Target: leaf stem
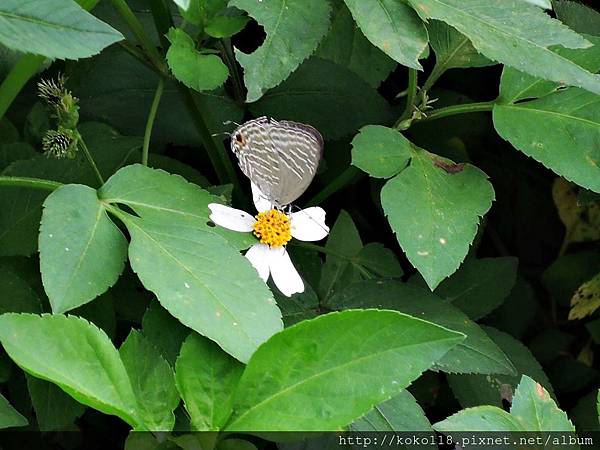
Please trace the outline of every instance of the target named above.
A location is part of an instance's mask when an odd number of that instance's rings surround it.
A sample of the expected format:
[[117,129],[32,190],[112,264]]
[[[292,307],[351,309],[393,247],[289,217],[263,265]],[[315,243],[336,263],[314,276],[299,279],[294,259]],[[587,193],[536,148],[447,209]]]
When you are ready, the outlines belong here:
[[418,74],[416,69],[410,68],[408,70],[408,80],[407,97],[405,109],[403,113],[398,120],[395,126],[395,128],[398,124],[411,116],[415,103],[417,95],[418,83]]
[[155,66],[160,70],[163,65],[163,60],[155,46],[145,32],[142,25],[128,5],[125,0],[111,0],[114,7],[125,21],[130,29],[133,33],[140,44],[144,49],[147,55]]
[[101,185],[104,185],[104,180],[88,148],[83,139],[80,137],[78,144],[80,148],[83,152],[87,160]]
[[0,119],[2,118],[16,97],[27,82],[32,76],[36,74],[44,62],[46,58],[43,56],[31,54],[25,54],[19,58],[6,77],[0,85]]
[[27,177],[3,176],[0,175],[0,186],[28,187],[36,189],[47,190],[52,191],[62,186],[63,184],[58,182],[42,179]]
[[491,111],[495,105],[495,101],[490,101],[488,102],[478,102],[459,105],[455,105],[437,109],[427,114],[427,116],[418,121],[429,121],[460,114],[479,112]]
[[150,140],[153,127],[161,97],[164,89],[164,79],[161,77],[159,80],[154,96],[153,100],[148,116],[145,129],[142,152],[142,159],[141,161],[144,166],[147,166],[148,162],[148,157]]
[[429,91],[438,79],[443,75],[446,70],[445,66],[436,64],[423,85],[422,88],[425,91]]
[[318,205],[335,193],[353,182],[357,181],[365,175],[362,171],[353,166],[349,166],[339,175],[315,196],[307,202],[308,206]]
[[239,103],[243,103],[245,98],[243,83],[236,62],[232,49],[231,40],[227,38],[228,39],[221,39],[217,44],[220,49],[226,64],[232,77],[235,100]]

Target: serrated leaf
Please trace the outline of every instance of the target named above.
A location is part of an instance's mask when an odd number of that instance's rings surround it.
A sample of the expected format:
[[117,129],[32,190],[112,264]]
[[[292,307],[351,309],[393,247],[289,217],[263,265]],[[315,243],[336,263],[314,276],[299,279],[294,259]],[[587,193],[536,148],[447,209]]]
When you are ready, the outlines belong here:
[[0,340],[9,356],[22,368],[33,376],[53,382],[78,401],[107,414],[116,415],[135,427],[141,424],[136,414],[137,406],[127,373],[118,353],[107,336],[95,326],[84,320],[74,316],[21,314],[8,313],[0,316]]
[[220,198],[210,194],[198,186],[188,182],[180,176],[171,174],[159,169],[151,169],[140,164],[134,164],[121,169],[108,180],[98,192],[98,196],[104,201],[111,203],[122,203],[130,207],[144,219],[153,220],[162,220],[169,217],[181,224],[193,228],[214,233],[223,237],[233,246],[240,249],[248,248],[257,241],[250,233],[233,232],[220,227],[212,227],[208,225],[210,221],[208,203],[223,203]]
[[81,185],[65,185],[53,192],[45,201],[40,230],[39,242],[40,252],[40,267],[43,283],[54,313],[63,313],[86,303],[103,293],[114,284],[123,270],[127,249],[127,242],[119,229],[109,218],[94,189]]
[[[392,311],[363,310],[333,313],[297,324],[275,335],[257,350],[249,362],[243,374],[235,394],[234,413],[226,428],[230,431],[300,430],[305,431],[337,430],[369,411],[373,406],[397,394],[451,348],[463,339],[462,334]],[[399,363],[404,369],[397,371]]]
[[581,319],[594,313],[600,306],[600,273],[593,278],[580,286],[571,299],[571,309],[568,316],[569,320]]
[[469,38],[476,49],[489,58],[535,76],[583,88],[600,95],[600,77],[591,73],[548,48],[554,44],[569,48],[587,48],[591,43],[558,21],[551,18],[541,9],[520,0],[505,0],[500,3],[483,0],[409,0],[410,4],[424,17],[444,21]]
[[503,399],[512,403],[513,393],[517,386],[522,375],[527,375],[537,380],[553,395],[552,387],[541,366],[531,353],[529,349],[519,341],[507,334],[490,327],[484,327],[484,331],[507,356],[516,370],[516,375],[504,375],[496,374],[482,375],[472,374],[448,374],[448,382],[455,396],[464,408],[482,405],[489,405],[503,407]]
[[436,362],[436,367],[444,371],[452,373],[480,373],[484,374],[497,373],[514,374],[514,367],[502,351],[485,333],[482,329],[457,308],[437,297],[425,288],[392,280],[367,280],[350,284],[341,292],[330,299],[326,304],[329,308],[338,310],[356,308],[378,308],[396,310],[460,332],[466,335],[466,339],[451,350]]
[[464,409],[440,422],[433,424],[434,430],[447,434],[451,432],[480,431],[487,432],[519,432],[524,431],[519,421],[509,413],[497,407],[487,405]]
[[120,33],[105,23],[99,20],[72,1],[54,0],[37,0],[33,2],[24,2],[20,0],[4,0],[0,6],[0,43],[12,49],[27,53],[39,54],[50,58],[73,59],[84,58],[97,54],[104,48],[124,38]]
[[494,106],[493,119],[496,130],[501,136],[522,152],[538,161],[559,175],[596,192],[600,192],[600,148],[596,145],[600,137],[600,96],[575,88],[569,88],[532,101]]
[[563,246],[565,249],[568,244],[578,242],[594,241],[600,239],[600,201],[592,201],[584,205],[581,205],[578,198],[576,185],[561,178],[556,178],[553,183],[552,194],[559,216],[566,228]]
[[246,11],[263,27],[267,35],[262,45],[251,54],[245,54],[236,48],[235,54],[238,61],[244,69],[244,79],[248,92],[246,102],[252,102],[258,100],[267,89],[275,87],[284,80],[308,57],[315,51],[321,39],[328,32],[330,9],[329,3],[318,0],[267,0],[260,2],[253,0],[233,0],[228,4]]
[[147,428],[153,431],[171,431],[175,423],[174,409],[179,405],[180,398],[175,385],[174,373],[168,363],[162,356],[160,352],[146,336],[136,330],[132,330],[125,341],[119,349],[119,354],[129,377],[133,391],[137,401],[138,407],[137,413]]
[[511,257],[487,258],[467,260],[460,269],[436,288],[435,294],[444,299],[451,302],[463,311],[473,320],[477,320],[485,316],[498,307],[511,291],[516,281],[518,259]]
[[331,27],[328,33],[323,39],[315,55],[321,58],[330,60],[349,69],[357,74],[376,89],[398,64],[383,52],[369,42],[355,23],[350,12],[342,0],[338,0],[332,4],[334,9]]
[[479,53],[473,46],[469,39],[454,28],[441,21],[433,20],[427,24],[427,29],[429,33],[430,43],[436,55],[436,71],[443,73],[446,69],[457,68],[482,67],[495,64],[495,63]]
[[387,182],[381,192],[381,202],[388,220],[409,260],[419,271],[431,289],[435,289],[443,279],[455,272],[469,251],[469,247],[477,232],[479,220],[490,208],[495,196],[492,186],[484,172],[469,164],[456,164],[417,148],[413,153],[410,165],[398,175]]
[[174,76],[185,85],[197,91],[206,91],[213,90],[221,86],[227,79],[229,75],[228,69],[219,56],[212,54],[203,54],[197,50],[193,40],[183,29],[171,28],[167,36],[171,44],[166,56],[168,64]]
[[[393,432],[403,431],[409,432],[418,432],[433,431],[429,422],[423,410],[408,390],[404,390],[399,395],[395,396],[389,400],[378,405],[372,410],[359,419],[355,420],[349,427],[350,430],[361,432],[388,431]],[[432,444],[431,448],[436,448]]]
[[4,396],[0,393],[0,429],[3,429],[13,427],[20,427],[28,425],[28,422],[26,418],[20,414],[17,410],[13,408]]
[[373,177],[382,178],[389,178],[401,171],[407,166],[412,156],[413,147],[409,140],[404,137],[401,133],[386,127],[374,125],[369,125],[360,129],[359,133],[352,139],[352,164],[357,167],[366,172]]
[[[353,132],[358,128],[369,123],[388,123],[393,117],[388,103],[378,92],[350,70],[327,60],[313,57],[300,66],[285,82],[264,94],[261,99],[249,107],[255,116],[264,115],[275,117],[284,117],[297,121],[310,124],[317,128],[326,139],[338,139]],[[330,113],[336,110],[336,114]]]
[[142,318],[142,331],[146,337],[150,339],[153,343],[161,352],[164,358],[174,367],[178,355],[183,342],[192,331],[183,325],[166,311],[157,301],[153,301],[147,309]]
[[389,278],[400,278],[403,274],[403,270],[396,256],[393,251],[385,247],[379,243],[369,243],[364,246],[352,260],[353,264],[358,265],[365,269],[369,272],[378,277]]
[[37,313],[41,312],[42,308],[40,300],[36,292],[31,288],[27,282],[17,275],[14,271],[0,264],[0,314],[8,312],[28,312]]
[[568,431],[573,432],[575,429],[564,411],[560,410],[547,391],[538,383],[526,375],[523,375],[514,395],[510,413],[520,421],[524,430],[529,431]]
[[85,412],[85,405],[78,402],[68,395],[56,385],[44,380],[27,375],[27,385],[32,404],[34,408],[39,429],[43,432],[56,431],[63,431]]
[[232,412],[233,393],[244,369],[243,365],[222,351],[215,343],[195,334],[191,334],[184,343],[176,363],[176,376],[177,388],[185,403],[185,407],[190,416],[193,428],[197,431],[217,431],[225,424]]
[[[531,98],[537,98],[552,93],[560,88],[562,84],[533,76],[510,67],[505,67],[501,77],[499,103],[514,103],[520,100]],[[579,65],[590,72],[595,73],[600,69],[600,38],[593,36],[585,36],[594,46],[583,49],[570,49],[558,46],[552,48],[556,53]]]
[[577,1],[565,0],[554,0],[554,10],[558,19],[567,25],[576,32],[600,36],[600,12],[584,4]]
[[427,46],[428,37],[426,28],[414,10],[404,3],[393,0],[378,0],[371,2],[367,2],[360,0],[344,0],[354,19],[364,34],[371,43],[379,48],[393,59],[403,65],[417,69],[422,69],[418,60]]

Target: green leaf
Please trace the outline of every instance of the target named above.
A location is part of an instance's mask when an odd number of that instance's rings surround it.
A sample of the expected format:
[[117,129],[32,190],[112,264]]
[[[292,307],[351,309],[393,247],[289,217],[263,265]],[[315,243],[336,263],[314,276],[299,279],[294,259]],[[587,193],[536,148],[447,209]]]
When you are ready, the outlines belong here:
[[443,279],[455,272],[469,251],[469,247],[476,234],[479,220],[490,208],[495,196],[492,186],[483,172],[470,164],[454,164],[450,161],[431,154],[418,148],[414,153],[410,165],[398,175],[387,182],[381,192],[381,203],[390,224],[401,246],[410,262],[417,268],[431,289],[435,289]]
[[40,431],[44,432],[55,431],[62,431],[74,423],[74,421],[84,413],[85,409],[84,405],[76,401],[54,384],[31,376],[27,376],[27,385],[32,404],[34,408],[37,421]]
[[428,37],[426,28],[414,10],[404,3],[393,0],[380,0],[369,2],[358,0],[344,0],[354,19],[368,40],[383,51],[393,59],[403,65],[421,70],[422,68],[418,61],[419,58],[427,47]]
[[552,9],[552,7],[551,0],[521,0],[536,6],[538,6],[545,9]]
[[363,310],[329,314],[297,324],[275,335],[257,350],[246,367],[235,394],[234,414],[226,429],[232,431],[300,430],[305,431],[337,430],[369,411],[373,406],[397,394],[464,338],[461,334],[406,315],[391,311]]
[[600,192],[600,148],[596,145],[600,137],[600,97],[580,89],[571,88],[528,102],[503,105],[495,105],[493,113],[494,125],[498,133],[515,147],[561,176],[595,192]]
[[535,76],[583,88],[600,95],[600,76],[592,74],[548,47],[558,45],[569,48],[587,48],[591,43],[558,21],[549,17],[543,10],[520,0],[505,0],[501,3],[484,0],[408,0],[422,17],[441,20],[452,26],[470,39],[474,47],[481,53],[489,58]]
[[0,316],[0,340],[9,356],[25,371],[36,377],[53,382],[79,402],[92,407],[104,413],[116,415],[135,427],[140,423],[136,415],[137,405],[127,373],[117,351],[103,331],[87,321],[74,316],[21,314],[8,313]]
[[545,271],[542,276],[542,284],[550,295],[551,299],[561,305],[568,307],[571,299],[576,290],[583,284],[595,276],[600,270],[600,252],[596,250],[587,250],[563,255],[556,259]]
[[403,270],[396,256],[393,251],[385,247],[379,243],[369,243],[364,246],[353,259],[353,264],[360,266],[376,276],[386,278],[400,278],[403,274]]
[[174,372],[157,348],[145,335],[133,329],[120,347],[119,353],[129,377],[138,405],[137,414],[142,420],[146,428],[153,431],[171,431],[175,423],[174,409],[178,406],[180,399],[175,384]]
[[349,283],[356,280],[356,274],[354,268],[350,263],[350,259],[358,255],[362,247],[362,243],[357,229],[350,216],[346,211],[342,210],[339,215],[331,230],[324,249],[331,252],[326,257],[325,263],[322,270],[319,286],[319,295],[322,299],[326,299]]
[[170,219],[140,220],[130,216],[125,222],[131,236],[129,255],[131,266],[147,289],[155,293],[163,306],[186,326],[215,341],[226,351],[244,363],[260,344],[282,328],[281,314],[267,287],[247,260],[218,236]]
[[518,420],[513,416],[507,412],[497,407],[486,405],[465,409],[451,416],[440,422],[433,424],[433,427],[436,431],[445,433],[452,432],[479,431],[490,432],[518,432],[525,431]]
[[387,431],[404,431],[408,432],[425,431],[433,432],[430,424],[423,410],[412,395],[406,389],[398,395],[378,405],[372,410],[359,419],[355,420],[350,426],[350,430],[362,432]]
[[515,393],[510,411],[521,423],[524,430],[529,431],[550,431],[554,432],[563,431],[575,431],[574,427],[568,418],[565,412],[559,409],[555,402],[541,384],[537,383],[531,378],[524,374],[515,392]]
[[30,312],[37,313],[41,312],[41,303],[39,298],[35,291],[29,285],[29,284],[20,277],[12,270],[0,264],[0,314],[8,312]]
[[275,0],[260,2],[253,0],[232,0],[228,5],[237,7],[248,12],[264,29],[267,35],[262,45],[250,55],[244,53],[237,49],[235,53],[238,61],[244,69],[244,80],[248,90],[247,102],[253,102],[260,98],[266,90],[276,86],[284,80],[308,57],[315,51],[320,41],[328,31],[330,10],[329,3],[321,0]]
[[590,34],[600,36],[600,12],[584,4],[577,1],[563,0],[554,0],[554,8],[557,18],[574,30],[579,33]]
[[[350,70],[326,60],[314,57],[305,62],[281,85],[269,91],[257,102],[249,107],[254,115],[265,115],[273,117],[284,117],[304,123],[309,123],[318,129],[326,139],[337,139],[352,133],[358,128],[369,123],[388,123],[392,117],[390,106],[378,92]],[[332,110],[337,113],[332,115]]]
[[347,285],[344,290],[330,299],[326,304],[329,308],[336,309],[371,308],[392,309],[457,331],[466,335],[466,339],[451,350],[436,362],[436,367],[444,371],[452,373],[473,373],[490,374],[497,373],[514,374],[514,367],[503,352],[485,333],[482,329],[457,308],[437,297],[426,289],[415,285],[391,280],[383,282],[379,280],[366,280]]
[[199,431],[216,431],[222,428],[232,412],[233,393],[244,369],[243,365],[222,351],[215,343],[195,334],[190,334],[184,343],[176,363],[176,377],[177,387],[185,403],[185,407],[190,416],[193,429]]
[[71,59],[85,58],[97,54],[104,48],[124,38],[121,34],[80,7],[74,1],[54,0],[38,0],[34,2],[23,2],[19,0],[4,0],[0,6],[0,43],[12,49],[27,53],[39,54],[50,58]]
[[0,429],[8,428],[13,427],[19,427],[28,425],[27,419],[20,414],[17,410],[13,408],[2,394],[0,394]]
[[[146,337],[150,339],[154,345],[158,348],[165,359],[166,359],[173,368],[183,342],[192,331],[183,325],[166,311],[157,301],[153,301],[147,309],[142,320],[142,331]],[[168,333],[164,332],[168,329]]]
[[[500,88],[499,103],[513,103],[524,99],[541,97],[556,91],[561,87],[561,83],[554,82],[533,76],[510,67],[505,67],[502,74]],[[571,49],[560,47],[553,48],[558,54],[579,65],[589,71],[595,73],[600,69],[600,38],[593,36],[585,36],[594,46],[583,49]]]
[[187,181],[179,175],[173,175],[159,169],[151,169],[140,164],[134,164],[121,169],[110,178],[98,192],[99,199],[111,203],[124,204],[130,207],[145,220],[174,220],[180,225],[220,235],[236,248],[245,249],[256,243],[256,239],[249,233],[234,232],[220,227],[212,227],[208,225],[210,212],[207,205],[211,203],[222,203],[220,198],[210,194],[205,190]]
[[223,63],[219,56],[212,54],[203,54],[196,49],[195,44],[191,37],[181,29],[171,28],[167,36],[171,44],[166,56],[168,64],[175,77],[185,85],[197,91],[205,91],[215,89],[219,87],[227,80],[229,73],[227,66]]
[[528,348],[519,341],[507,334],[490,327],[484,327],[484,330],[497,346],[505,353],[516,370],[516,375],[488,374],[490,375],[466,374],[458,375],[452,374],[448,375],[449,384],[455,396],[464,408],[487,404],[503,408],[503,399],[512,402],[512,397],[522,375],[527,375],[537,380],[552,394],[552,387],[547,377],[539,363],[533,356]]
[[368,41],[359,28],[355,24],[350,12],[342,0],[337,0],[333,5],[334,10],[331,27],[328,33],[323,39],[315,55],[321,58],[330,60],[337,64],[345,67],[357,74],[371,86],[377,88],[396,66],[397,63]]
[[369,125],[360,129],[359,133],[352,139],[352,164],[376,178],[389,178],[403,170],[408,164],[412,156],[412,144],[400,133],[386,127],[373,125]]
[[477,320],[485,316],[498,307],[509,294],[516,282],[518,259],[511,257],[489,258],[467,260],[460,269],[435,289],[435,294],[444,299],[451,302],[463,311],[473,320]]
[[39,155],[35,150],[35,149],[25,142],[15,142],[11,143],[0,145],[0,172],[14,161],[29,159]]
[[479,53],[473,46],[469,39],[454,28],[441,21],[433,20],[427,24],[430,40],[430,44],[436,55],[436,64],[435,69],[438,73],[442,73],[449,69],[456,68],[485,67],[495,63]]
[[233,36],[242,30],[250,20],[250,18],[246,16],[214,16],[207,24],[203,30],[210,36],[217,38],[224,38]]
[[54,313],[63,313],[88,302],[104,292],[114,284],[123,270],[127,249],[127,242],[121,232],[108,217],[103,205],[99,202],[94,189],[80,185],[65,185],[53,192],[45,201],[39,237],[40,257],[40,267],[43,283]]

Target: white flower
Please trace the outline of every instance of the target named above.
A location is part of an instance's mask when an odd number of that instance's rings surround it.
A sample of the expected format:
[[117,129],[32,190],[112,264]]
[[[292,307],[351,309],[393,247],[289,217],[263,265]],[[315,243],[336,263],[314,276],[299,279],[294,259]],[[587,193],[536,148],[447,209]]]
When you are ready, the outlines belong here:
[[215,224],[234,231],[243,232],[252,232],[256,235],[260,242],[254,245],[246,252],[245,256],[257,271],[260,277],[266,282],[270,274],[278,289],[287,296],[304,291],[304,285],[286,250],[285,245],[293,238],[303,241],[318,241],[327,236],[329,229],[325,223],[325,211],[319,207],[312,207],[287,215],[281,211],[273,208],[269,201],[265,199],[256,186],[252,183],[253,200],[259,214],[255,217],[243,211],[219,204],[214,203],[207,205],[211,211],[210,218]]

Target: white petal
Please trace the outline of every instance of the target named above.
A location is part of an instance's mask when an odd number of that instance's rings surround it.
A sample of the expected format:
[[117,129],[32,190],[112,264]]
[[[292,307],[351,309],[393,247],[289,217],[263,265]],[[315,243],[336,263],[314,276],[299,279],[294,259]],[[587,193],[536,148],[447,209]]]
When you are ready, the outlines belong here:
[[317,241],[326,237],[329,232],[329,228],[325,223],[325,211],[319,207],[311,207],[291,214],[291,233],[294,238],[303,241]]
[[211,211],[209,218],[216,224],[227,229],[240,232],[249,232],[253,230],[253,226],[256,221],[254,217],[244,211],[236,209],[223,205],[215,203],[208,204],[208,206]]
[[269,276],[269,267],[271,256],[270,248],[268,245],[259,243],[254,245],[246,252],[245,257],[249,260],[252,265],[257,271],[260,277],[266,282]]
[[262,212],[270,210],[273,206],[270,201],[268,201],[266,197],[253,182],[251,186],[254,204],[258,212]]
[[302,280],[292,262],[285,248],[275,248],[269,250],[272,254],[270,258],[270,269],[271,275],[275,284],[281,293],[289,297],[293,294],[303,292],[304,290],[304,285]]

